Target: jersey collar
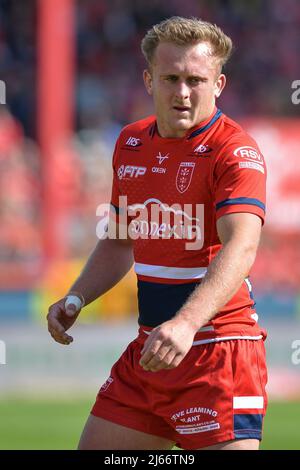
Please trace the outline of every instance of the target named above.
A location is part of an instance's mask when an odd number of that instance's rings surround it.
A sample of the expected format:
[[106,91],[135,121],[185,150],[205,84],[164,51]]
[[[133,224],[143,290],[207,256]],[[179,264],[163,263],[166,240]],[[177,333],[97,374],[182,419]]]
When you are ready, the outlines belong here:
[[[215,108],[213,113],[209,118],[202,122],[200,127],[197,127],[193,129],[191,133],[186,136],[186,139],[189,140],[193,138],[206,131],[214,125],[214,124],[222,115],[223,114],[220,109]],[[150,126],[149,133],[149,134],[152,139],[156,133],[159,137],[157,126],[157,123],[155,119],[155,122]]]
[[201,127],[195,129],[187,138],[187,140],[189,140],[193,138],[206,131],[214,125],[214,124],[222,115],[223,114],[220,109],[216,109],[212,117],[211,117],[201,125]]

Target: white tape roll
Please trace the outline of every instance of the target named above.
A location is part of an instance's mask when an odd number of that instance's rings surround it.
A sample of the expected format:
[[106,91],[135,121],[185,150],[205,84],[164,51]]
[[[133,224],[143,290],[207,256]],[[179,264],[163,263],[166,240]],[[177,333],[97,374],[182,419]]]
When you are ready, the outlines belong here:
[[82,302],[80,298],[78,296],[74,295],[68,295],[65,302],[65,308],[67,308],[70,304],[75,305],[76,309],[76,311],[80,310],[80,309],[82,306]]

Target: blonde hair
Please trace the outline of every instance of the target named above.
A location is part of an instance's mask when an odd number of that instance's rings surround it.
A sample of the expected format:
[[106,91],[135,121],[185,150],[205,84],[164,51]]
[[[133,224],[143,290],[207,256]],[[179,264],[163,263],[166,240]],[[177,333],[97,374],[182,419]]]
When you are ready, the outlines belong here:
[[228,61],[232,51],[232,40],[216,25],[199,19],[194,17],[190,18],[185,18],[177,16],[173,16],[153,26],[146,34],[141,43],[141,48],[144,56],[150,67],[151,66],[156,48],[162,42],[169,42],[178,45],[185,45],[196,44],[200,42],[206,42],[210,44],[212,49],[212,55],[217,58],[221,67]]

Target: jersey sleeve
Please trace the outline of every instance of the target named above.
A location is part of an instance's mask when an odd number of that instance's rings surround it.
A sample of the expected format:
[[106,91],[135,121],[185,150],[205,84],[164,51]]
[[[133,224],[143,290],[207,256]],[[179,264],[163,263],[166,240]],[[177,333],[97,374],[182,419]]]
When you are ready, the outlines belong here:
[[117,164],[119,149],[119,137],[115,145],[112,162],[113,172],[112,190],[111,195],[111,205],[114,206],[115,210],[118,211],[119,207],[119,196],[121,195],[119,185],[119,179],[117,173]]
[[256,143],[250,136],[245,135],[237,139],[237,137],[224,146],[217,159],[214,170],[214,192],[216,215],[217,219],[223,215],[233,213],[246,212],[255,214],[261,218],[263,224],[265,219],[266,191],[266,166],[262,155]]
[[112,187],[110,205],[110,211],[109,218],[110,224],[116,224],[116,226],[128,226],[129,220],[127,212],[127,199],[126,195],[122,194],[120,187],[120,179],[118,175],[119,161],[120,153],[120,142],[121,134],[116,142],[112,160],[113,174]]

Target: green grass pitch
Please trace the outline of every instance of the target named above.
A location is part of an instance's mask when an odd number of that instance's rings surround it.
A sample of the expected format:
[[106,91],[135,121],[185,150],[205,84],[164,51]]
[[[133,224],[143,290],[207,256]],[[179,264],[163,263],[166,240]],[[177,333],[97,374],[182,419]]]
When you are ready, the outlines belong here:
[[[75,449],[82,429],[93,401],[84,400],[68,402],[48,401],[33,401],[14,399],[0,401],[0,449],[22,449]],[[264,439],[260,449],[300,449],[300,435],[299,431],[300,413],[300,402],[270,402],[264,428]]]

